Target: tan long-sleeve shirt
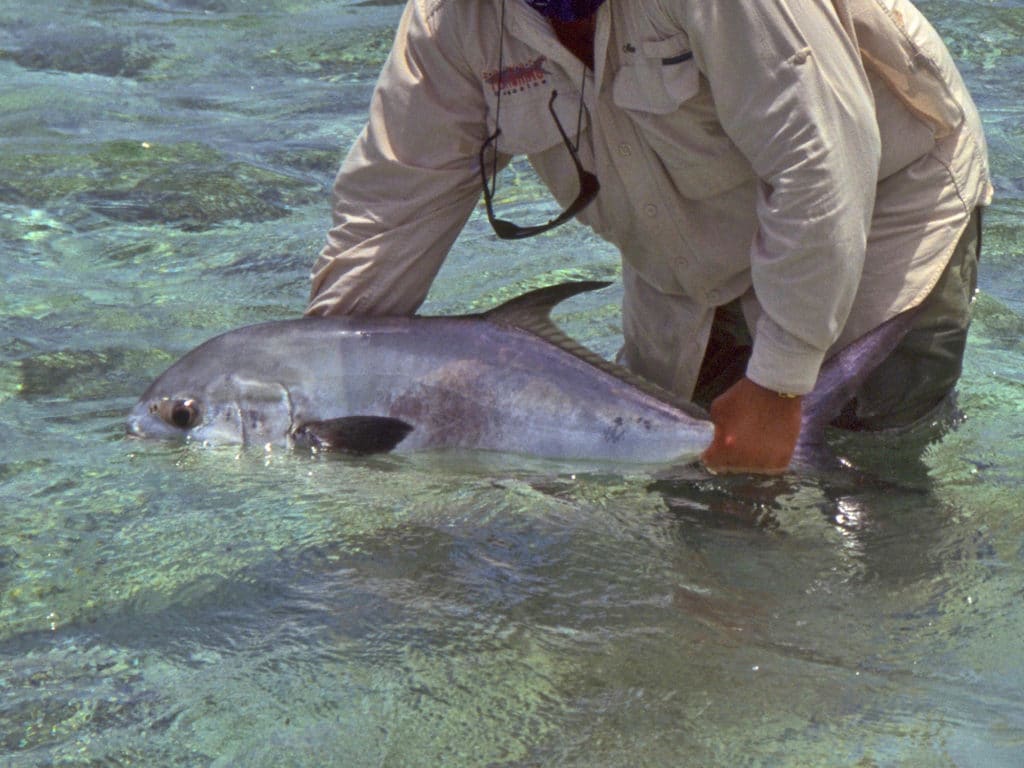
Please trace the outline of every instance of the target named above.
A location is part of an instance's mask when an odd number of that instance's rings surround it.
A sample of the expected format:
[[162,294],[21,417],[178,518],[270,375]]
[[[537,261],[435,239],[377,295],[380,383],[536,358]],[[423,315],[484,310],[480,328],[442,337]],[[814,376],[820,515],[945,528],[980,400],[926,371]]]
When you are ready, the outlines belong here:
[[597,12],[594,72],[561,46],[547,21],[520,0],[506,0],[504,40],[499,47],[501,0],[410,0],[372,101],[369,122],[341,168],[334,187],[334,224],[314,269],[310,313],[413,313],[480,196],[478,147],[494,130],[500,88],[500,152],[526,155],[559,201],[566,205],[576,192],[576,174],[547,107],[553,89],[562,125],[575,131],[582,83],[584,114],[579,140],[582,163],[599,177],[602,191],[578,218],[620,248],[625,269],[624,330],[633,367],[685,396],[691,394],[714,307],[742,296],[756,339],[746,375],[771,390],[809,392],[825,355],[925,297],[938,279],[974,207],[990,202],[991,192],[981,120],[943,43],[921,14],[907,0],[608,0]]

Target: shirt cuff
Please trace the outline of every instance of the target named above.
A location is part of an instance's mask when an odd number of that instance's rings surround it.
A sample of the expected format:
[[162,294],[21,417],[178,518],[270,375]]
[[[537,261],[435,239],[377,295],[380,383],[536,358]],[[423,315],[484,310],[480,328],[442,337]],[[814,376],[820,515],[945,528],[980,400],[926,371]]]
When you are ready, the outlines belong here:
[[747,377],[759,385],[775,392],[799,395],[807,394],[814,388],[826,351],[807,344],[782,329],[763,315],[758,324],[751,357],[748,363],[746,373]]

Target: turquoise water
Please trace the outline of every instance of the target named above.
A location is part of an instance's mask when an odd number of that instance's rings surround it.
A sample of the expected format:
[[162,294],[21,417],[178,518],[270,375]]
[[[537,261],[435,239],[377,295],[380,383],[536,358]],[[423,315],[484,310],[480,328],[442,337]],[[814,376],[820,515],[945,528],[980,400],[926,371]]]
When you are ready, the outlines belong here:
[[[97,0],[75,4],[0,0],[0,240],[5,282],[0,297],[0,764],[7,766],[478,766],[483,765],[1020,766],[1024,745],[1024,110],[1024,1],[927,2],[923,7],[947,37],[985,117],[999,194],[986,222],[981,292],[958,403],[966,415],[957,428],[924,448],[865,438],[840,440],[835,447],[864,471],[760,481],[711,478],[692,468],[667,476],[485,456],[352,459],[139,443],[123,438],[123,416],[150,379],[180,354],[214,333],[255,321],[293,316],[305,306],[308,272],[326,227],[328,190],[341,154],[357,132],[400,9],[395,4],[272,0]],[[485,307],[532,287],[572,277],[615,278],[616,255],[580,227],[568,226],[536,240],[500,245],[476,214],[432,289],[425,312],[450,313]],[[618,293],[613,289],[575,299],[558,313],[566,329],[607,355],[618,346]],[[540,217],[545,196],[520,164],[502,202]]]

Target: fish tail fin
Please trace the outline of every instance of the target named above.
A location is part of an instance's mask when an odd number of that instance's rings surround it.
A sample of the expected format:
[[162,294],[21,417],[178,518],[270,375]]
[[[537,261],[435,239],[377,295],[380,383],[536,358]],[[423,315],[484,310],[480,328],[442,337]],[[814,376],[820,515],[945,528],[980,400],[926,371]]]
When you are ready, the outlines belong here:
[[798,448],[824,444],[826,428],[840,415],[842,410],[855,396],[857,391],[870,375],[895,349],[910,329],[921,305],[919,305],[896,315],[854,341],[827,359],[822,366],[815,387],[803,400],[801,433]]

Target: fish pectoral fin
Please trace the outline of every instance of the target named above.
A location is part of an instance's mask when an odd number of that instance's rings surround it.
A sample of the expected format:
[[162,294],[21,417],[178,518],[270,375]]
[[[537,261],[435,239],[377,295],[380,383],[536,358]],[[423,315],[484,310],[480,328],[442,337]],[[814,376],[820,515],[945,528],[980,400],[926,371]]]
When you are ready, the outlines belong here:
[[293,429],[291,436],[296,446],[316,448],[320,450],[332,450],[355,454],[367,454],[388,452],[394,449],[413,429],[412,425],[399,419],[381,416],[365,416],[357,415],[319,421],[306,422]]

